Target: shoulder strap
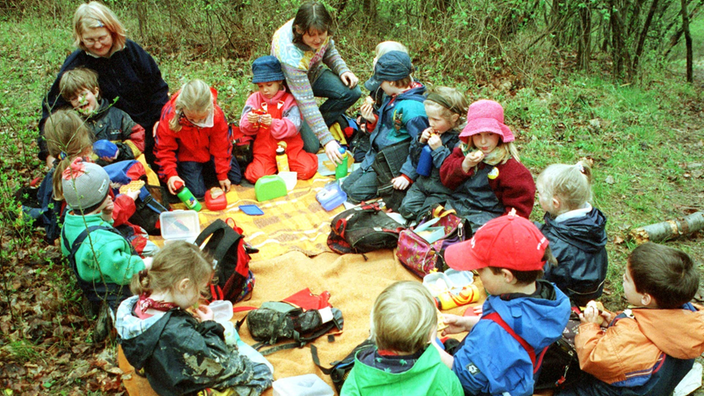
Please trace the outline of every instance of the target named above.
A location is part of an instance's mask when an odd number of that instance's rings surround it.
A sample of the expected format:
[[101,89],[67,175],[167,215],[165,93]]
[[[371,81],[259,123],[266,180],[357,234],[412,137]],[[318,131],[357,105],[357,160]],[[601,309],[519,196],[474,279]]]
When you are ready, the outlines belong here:
[[233,244],[235,244],[242,236],[220,219],[216,219],[201,232],[194,243],[199,247],[210,235],[214,238],[219,238],[215,233],[220,233],[219,239],[214,242],[217,242],[215,249],[211,253],[217,261],[222,259]]
[[482,316],[481,320],[482,319],[492,320],[500,326],[520,344],[526,350],[533,365],[533,373],[536,374],[541,365],[543,357],[548,348],[544,348],[539,357],[538,361],[536,363],[536,356],[534,348],[511,328],[496,311]]

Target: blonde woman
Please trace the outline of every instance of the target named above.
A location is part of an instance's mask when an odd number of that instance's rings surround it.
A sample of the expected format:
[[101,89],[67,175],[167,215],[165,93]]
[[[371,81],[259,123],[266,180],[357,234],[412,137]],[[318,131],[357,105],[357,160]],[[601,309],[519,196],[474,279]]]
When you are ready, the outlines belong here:
[[[66,58],[62,67],[48,94],[43,99],[43,113],[39,131],[43,135],[45,121],[54,110],[71,105],[61,96],[60,81],[64,72],[79,67],[83,67],[97,72],[102,97],[111,102],[117,98],[116,107],[124,111],[138,124],[144,127],[147,132],[145,138],[145,156],[151,165],[154,161],[152,128],[159,119],[161,109],[168,100],[168,88],[154,59],[136,43],[126,38],[125,29],[112,11],[103,4],[93,1],[79,6],[74,14],[73,25],[74,44],[78,49]],[[55,158],[48,152],[45,139],[40,138],[39,143],[40,149],[39,158],[45,161],[50,168]]]
[[232,183],[237,184],[241,183],[241,172],[237,162],[232,155],[232,144],[229,138],[228,125],[222,109],[217,105],[217,91],[201,80],[195,79],[185,84],[180,91],[174,94],[168,103],[164,106],[161,119],[156,130],[155,154],[157,163],[160,167],[159,178],[166,183],[170,193],[175,194],[180,185],[184,185],[198,198],[202,198],[208,188],[218,186],[226,192],[230,189]]

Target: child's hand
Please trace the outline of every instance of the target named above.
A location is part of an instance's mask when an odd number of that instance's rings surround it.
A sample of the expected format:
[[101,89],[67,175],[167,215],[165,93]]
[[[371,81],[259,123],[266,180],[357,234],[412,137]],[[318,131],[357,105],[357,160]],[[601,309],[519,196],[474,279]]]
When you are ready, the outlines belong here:
[[599,309],[595,301],[590,301],[587,305],[584,311],[580,315],[580,321],[583,323],[595,323],[601,326],[604,324],[605,319]]
[[168,189],[170,193],[175,195],[176,194],[176,190],[175,186],[176,182],[180,182],[183,186],[186,183],[178,176],[173,176],[168,179],[167,184]]
[[443,335],[457,334],[463,332],[469,332],[479,320],[481,318],[478,316],[468,316],[468,317],[451,314],[443,314],[444,322],[447,326],[442,332],[442,336]]
[[484,159],[484,155],[482,151],[477,150],[466,155],[462,163],[462,167],[465,173],[469,172],[469,170],[475,166]]
[[136,201],[140,194],[140,190],[133,190],[125,193],[122,195],[125,195],[129,197],[134,201]]
[[353,88],[357,85],[358,81],[358,79],[355,74],[349,71],[340,75],[340,79],[349,89]]
[[251,112],[247,113],[247,120],[252,124],[258,124],[259,122],[259,115],[254,113],[255,112],[249,111]]
[[53,164],[56,158],[50,155],[47,155],[46,162],[46,167],[49,169],[53,168]]
[[225,179],[223,180],[219,180],[220,187],[221,187],[224,192],[228,192],[230,189],[231,185],[231,181],[229,179]]
[[332,140],[325,145],[325,152],[328,157],[328,159],[336,165],[342,163],[342,155],[339,151],[340,146],[336,140]]
[[433,128],[431,127],[427,127],[421,134],[419,140],[419,142],[424,144],[428,142],[429,138],[435,133]]
[[261,116],[261,124],[266,126],[270,126],[272,122],[272,116],[268,113]]
[[433,133],[428,140],[428,145],[432,148],[430,149],[435,150],[441,146],[442,146],[442,141],[440,137],[437,133]]
[[410,183],[406,177],[402,176],[397,176],[399,177],[394,178],[391,182],[395,190],[405,190],[410,184]]
[[371,103],[365,102],[360,108],[360,112],[363,118],[369,122],[373,122],[375,119],[374,111],[373,110],[373,106]]
[[201,321],[213,320],[214,316],[212,311],[210,307],[207,305],[203,304],[199,304],[197,308],[195,309],[195,313]]
[[114,203],[112,199],[108,196],[109,203],[102,209],[101,213],[101,217],[104,221],[108,222],[112,220],[112,216],[114,209]]

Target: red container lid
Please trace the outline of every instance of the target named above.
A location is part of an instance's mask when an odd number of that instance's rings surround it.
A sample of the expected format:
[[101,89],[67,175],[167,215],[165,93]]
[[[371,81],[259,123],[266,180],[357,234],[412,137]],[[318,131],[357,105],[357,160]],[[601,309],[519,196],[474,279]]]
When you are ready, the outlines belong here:
[[227,206],[227,200],[226,193],[223,192],[221,195],[214,199],[211,194],[211,190],[207,190],[205,196],[205,204],[208,209],[213,211],[224,210]]

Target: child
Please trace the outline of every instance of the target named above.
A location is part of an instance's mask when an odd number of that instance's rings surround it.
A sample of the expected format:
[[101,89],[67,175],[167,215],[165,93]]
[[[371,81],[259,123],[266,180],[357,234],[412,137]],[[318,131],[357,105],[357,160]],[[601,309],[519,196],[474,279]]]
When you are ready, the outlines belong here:
[[201,293],[205,291],[213,275],[213,262],[205,258],[198,247],[184,241],[176,241],[167,245],[154,259],[152,268],[138,273],[132,278],[131,289],[135,295],[124,301],[118,309],[116,324],[120,343],[128,361],[138,371],[142,369],[154,391],[161,395],[173,395],[192,394],[211,388],[221,392],[231,391],[237,395],[259,395],[272,384],[272,373],[264,363],[254,363],[240,354],[235,346],[229,346],[224,342],[224,327],[213,320],[213,311],[206,305],[198,304]]
[[164,106],[161,119],[157,127],[155,153],[159,169],[159,177],[166,183],[170,194],[176,194],[179,185],[185,185],[196,198],[202,198],[207,188],[218,186],[228,192],[232,183],[239,184],[241,180],[240,168],[232,153],[232,143],[229,138],[228,125],[222,110],[217,104],[217,91],[201,80],[195,79],[185,84],[180,91],[174,94],[168,103]]
[[[629,257],[623,280],[624,295],[631,307],[615,317],[610,312],[600,312],[590,303],[580,317],[582,323],[574,341],[582,370],[592,375],[564,390],[557,391],[555,395],[669,395],[692,367],[695,359],[704,352],[704,311],[688,302],[695,296],[699,285],[699,272],[688,255],[681,251],[654,243],[646,243],[634,249]],[[605,318],[604,328],[599,326]]]
[[429,90],[427,98],[424,102],[425,110],[430,126],[419,135],[417,139],[412,140],[410,148],[410,158],[417,167],[423,151],[427,146],[431,151],[426,153],[431,155],[432,161],[431,169],[428,175],[420,175],[414,184],[410,187],[398,212],[407,219],[419,219],[435,205],[445,205],[451,198],[452,191],[443,185],[440,180],[439,169],[443,162],[448,158],[459,141],[459,132],[458,128],[462,122],[463,115],[467,112],[467,103],[465,97],[458,91],[452,88],[444,87],[437,87]]
[[441,183],[453,191],[451,206],[461,216],[469,220],[473,230],[494,218],[509,213],[512,208],[516,210],[517,214],[525,218],[529,217],[533,207],[535,194],[535,184],[529,170],[521,164],[516,147],[513,143],[514,135],[504,123],[504,111],[499,103],[489,100],[479,100],[470,105],[467,115],[467,123],[460,135],[461,145],[455,149],[443,164],[440,170]]
[[[364,84],[371,93],[380,88],[388,95],[378,112],[379,120],[370,137],[370,148],[359,168],[350,174],[344,181],[342,187],[351,202],[358,202],[378,197],[377,173],[371,168],[378,152],[390,146],[415,138],[429,126],[423,105],[425,89],[423,85],[414,81],[410,76],[413,69],[410,58],[405,52],[391,51],[379,57],[373,77]],[[389,169],[395,176],[392,182],[394,190],[405,190],[417,176],[406,150],[392,153],[398,159],[396,169]],[[399,172],[404,174],[398,176]]]
[[[68,258],[77,276],[78,283],[87,299],[92,303],[94,309],[104,300],[114,310],[122,300],[130,295],[127,285],[135,274],[149,266],[135,251],[133,247],[113,226],[113,211],[115,207],[110,192],[110,180],[106,171],[99,165],[84,161],[78,156],[62,173],[58,173],[53,177],[62,183],[62,195],[70,209],[65,218],[61,234],[61,243],[62,253]],[[133,197],[124,197],[131,200],[134,206]]]
[[287,90],[283,82],[284,78],[279,61],[273,56],[264,56],[255,60],[252,65],[253,77],[253,83],[257,84],[259,91],[252,94],[247,100],[240,121],[240,128],[243,133],[256,136],[253,147],[253,160],[247,168],[244,175],[249,182],[255,183],[260,177],[277,173],[276,156],[277,145],[282,141],[286,146],[285,150],[290,170],[298,173],[298,179],[307,180],[314,176],[317,171],[318,164],[317,155],[303,151],[303,141],[299,133],[301,118],[295,99]]
[[548,167],[539,175],[537,182],[539,202],[545,212],[544,223],[540,228],[551,244],[551,249],[558,262],[557,266],[546,265],[544,279],[553,282],[573,301],[580,306],[584,306],[590,300],[599,297],[602,293],[607,271],[608,259],[605,246],[607,238],[605,230],[606,218],[598,209],[592,207],[589,202],[591,198],[591,168],[586,164],[579,162],[574,165],[555,164]]
[[451,268],[465,271],[476,270],[489,296],[483,305],[481,318],[450,315],[444,315],[444,323],[449,326],[443,331],[443,335],[470,331],[451,356],[435,343],[444,361],[458,376],[466,394],[489,394],[493,395],[510,394],[516,396],[532,395],[535,375],[539,370],[542,354],[550,344],[560,338],[570,316],[570,303],[568,298],[551,283],[540,279],[545,262],[552,258],[548,241],[532,222],[512,213],[491,220],[478,229],[471,240],[452,245],[446,249],[445,258]]
[[59,86],[61,90],[62,97],[72,105],[74,109],[84,117],[86,126],[93,134],[95,140],[102,140],[112,142],[117,147],[117,152],[111,156],[104,156],[98,159],[97,163],[103,166],[114,161],[130,160],[139,157],[144,149],[145,129],[133,121],[128,114],[114,106],[100,95],[97,73],[89,69],[77,68],[65,72],[61,77]]
[[433,298],[425,287],[418,282],[410,281],[395,282],[388,287],[377,297],[371,312],[371,337],[377,347],[364,350],[357,354],[354,365],[348,376],[341,391],[341,395],[361,395],[365,394],[386,395],[464,395],[462,388],[456,375],[443,364],[437,350],[429,344],[437,337],[437,312]]

